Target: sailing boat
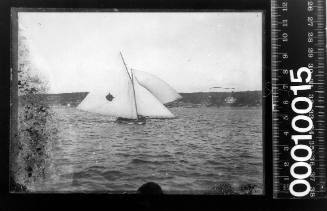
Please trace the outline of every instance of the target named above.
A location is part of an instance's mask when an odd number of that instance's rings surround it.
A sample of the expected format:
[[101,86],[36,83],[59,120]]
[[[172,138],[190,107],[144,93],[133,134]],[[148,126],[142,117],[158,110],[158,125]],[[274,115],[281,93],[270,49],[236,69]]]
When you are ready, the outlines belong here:
[[235,103],[237,99],[234,97],[233,96],[233,92],[234,94],[233,90],[236,88],[224,88],[227,89],[232,89],[232,90],[229,95],[229,96],[224,99],[226,100],[224,100],[226,104],[230,104],[231,105]]
[[165,104],[176,100],[182,98],[173,88],[164,81],[153,75],[140,70],[130,69],[130,73],[121,52],[120,55],[125,71],[116,72],[115,80],[108,84],[108,88],[107,89],[89,93],[83,101],[79,104],[77,108],[82,110],[115,117],[117,123],[134,124],[145,124],[147,118],[175,118],[175,115],[168,110],[164,105]]

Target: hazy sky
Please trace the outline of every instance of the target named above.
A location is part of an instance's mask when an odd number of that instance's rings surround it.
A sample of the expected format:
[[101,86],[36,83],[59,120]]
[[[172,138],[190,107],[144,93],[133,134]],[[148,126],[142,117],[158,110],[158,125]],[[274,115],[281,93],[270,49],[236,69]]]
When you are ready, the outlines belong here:
[[40,74],[48,80],[51,93],[90,91],[93,87],[106,83],[106,77],[110,77],[110,71],[122,63],[118,56],[121,49],[128,66],[154,74],[161,78],[180,92],[208,91],[214,86],[233,88],[237,90],[261,90],[262,78],[262,14],[257,12],[230,13],[232,12],[208,13],[89,13],[26,12],[19,14],[19,26],[23,35],[27,37],[28,45],[30,49],[32,63],[36,66]]

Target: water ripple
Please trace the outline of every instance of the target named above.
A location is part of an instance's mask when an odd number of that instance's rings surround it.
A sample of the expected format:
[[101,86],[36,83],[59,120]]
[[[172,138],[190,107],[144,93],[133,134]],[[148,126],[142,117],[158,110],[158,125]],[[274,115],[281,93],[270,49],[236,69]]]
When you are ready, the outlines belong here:
[[114,123],[112,118],[104,116],[81,111],[74,108],[64,107],[52,108],[57,116],[57,121],[60,122],[59,136],[52,159],[58,170],[49,178],[58,178],[46,180],[39,188],[43,191],[51,190],[62,191],[103,191],[126,190],[135,191],[139,186],[148,181],[158,182],[165,190],[178,191],[210,190],[216,184],[220,183],[239,184],[254,183],[262,188],[263,180],[262,137],[262,114],[261,109],[241,108],[230,109],[209,107],[193,108],[171,108],[172,112],[179,117],[175,119],[163,120],[154,119],[150,120],[143,126],[135,125],[121,125]]

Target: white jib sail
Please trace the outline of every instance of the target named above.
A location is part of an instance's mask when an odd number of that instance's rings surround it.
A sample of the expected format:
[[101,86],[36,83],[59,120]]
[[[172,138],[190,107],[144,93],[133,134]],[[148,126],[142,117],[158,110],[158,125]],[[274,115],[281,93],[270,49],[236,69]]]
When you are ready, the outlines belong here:
[[176,100],[182,98],[181,95],[178,94],[176,90],[175,90],[169,85],[167,83],[156,76],[149,73],[143,72],[145,71],[135,70],[133,68],[133,72],[137,79],[140,85],[141,85],[148,90],[163,104],[171,102]]
[[79,104],[77,108],[82,110],[115,117],[120,117],[133,119],[137,119],[137,115],[135,105],[134,95],[132,82],[127,73],[122,64],[121,69],[117,68],[116,70],[110,71],[110,75],[104,79],[108,82],[100,89],[95,90],[90,92],[83,101]]
[[135,96],[137,108],[137,113],[143,116],[149,117],[152,118],[173,118],[175,117],[156,97],[152,95],[149,91],[139,84],[138,80],[134,75],[133,79],[135,92]]

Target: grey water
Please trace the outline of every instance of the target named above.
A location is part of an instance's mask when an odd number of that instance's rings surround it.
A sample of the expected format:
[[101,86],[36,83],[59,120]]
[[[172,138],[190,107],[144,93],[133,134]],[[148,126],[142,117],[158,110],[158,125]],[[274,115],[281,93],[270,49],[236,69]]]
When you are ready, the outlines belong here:
[[262,129],[262,107],[203,107],[193,108],[177,107],[169,109],[179,118],[173,119],[148,119],[146,125],[127,125],[114,123],[108,117],[83,111],[70,107],[61,106],[52,108],[59,132],[50,157],[52,166],[48,177],[34,187],[35,191],[58,192],[67,192],[135,191],[143,184],[150,181],[158,183],[162,188],[164,192],[173,193],[177,192],[188,193],[206,191],[218,184],[227,183],[236,188],[243,184],[256,184],[261,195],[263,184],[263,152]]

